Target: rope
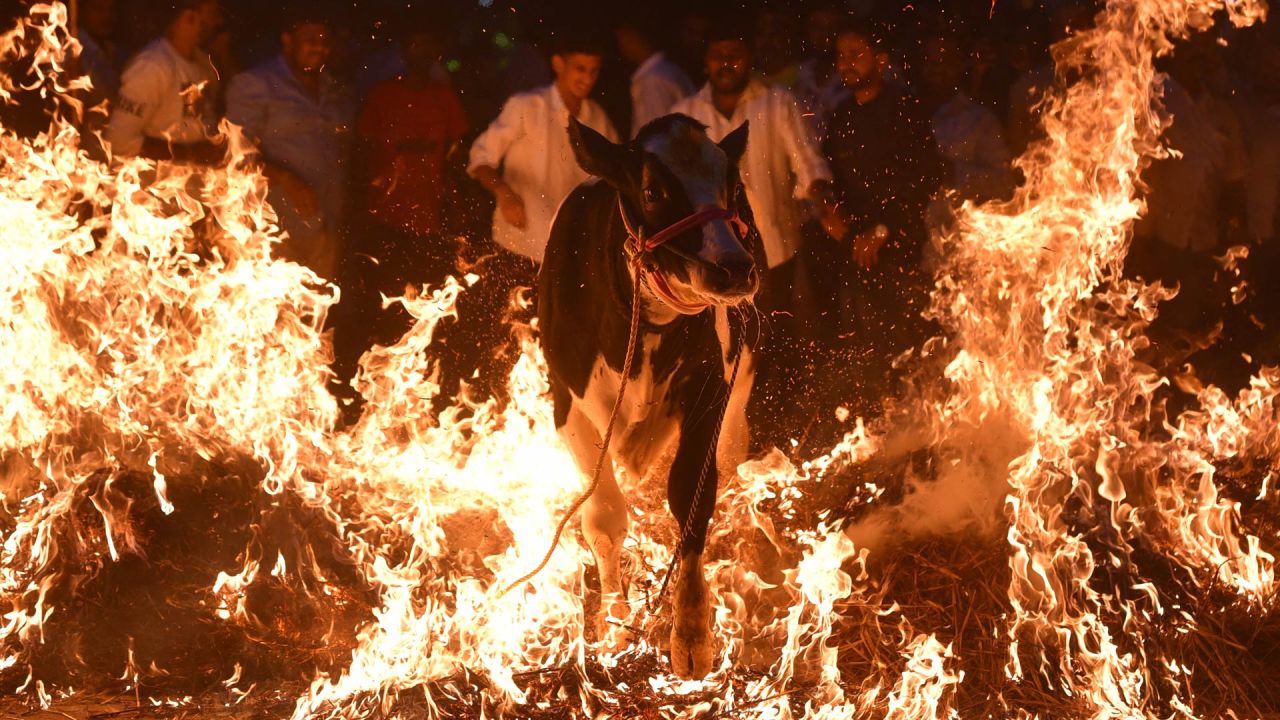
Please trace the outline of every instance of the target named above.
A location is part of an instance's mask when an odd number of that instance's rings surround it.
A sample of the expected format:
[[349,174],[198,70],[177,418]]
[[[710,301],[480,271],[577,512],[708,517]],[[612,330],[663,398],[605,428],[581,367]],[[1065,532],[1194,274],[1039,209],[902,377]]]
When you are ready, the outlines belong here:
[[567,525],[598,487],[602,470],[608,456],[609,447],[628,383],[635,352],[639,328],[640,310],[640,290],[642,283],[642,269],[640,263],[640,255],[636,255],[633,263],[635,270],[633,282],[632,309],[628,343],[617,395],[609,420],[591,482],[585,491],[578,496],[561,518],[551,543],[544,556],[536,568],[505,588],[499,596],[503,596],[516,587],[529,581],[545,568],[553,554]]

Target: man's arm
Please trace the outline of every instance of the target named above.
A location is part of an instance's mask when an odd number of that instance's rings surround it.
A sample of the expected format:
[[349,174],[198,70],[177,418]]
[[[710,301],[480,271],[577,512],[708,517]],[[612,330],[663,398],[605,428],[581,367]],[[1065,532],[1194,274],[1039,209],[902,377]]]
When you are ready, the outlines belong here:
[[167,160],[176,162],[210,166],[220,164],[226,159],[226,144],[210,140],[193,142],[174,143],[164,139],[144,136],[139,150],[135,155],[154,160]]
[[819,179],[811,183],[807,192],[807,196],[813,203],[825,232],[833,239],[840,240],[847,235],[849,228],[849,222],[846,213],[841,211],[836,191],[832,182],[826,179]]
[[[272,88],[259,77],[250,72],[236,75],[228,85],[226,97],[228,121],[242,127],[249,138],[259,145],[266,132],[269,107],[272,100]],[[274,162],[259,150],[256,159],[269,184],[281,192],[301,215],[314,215],[319,213],[318,200],[314,191],[294,173],[287,168]]]
[[252,73],[240,73],[233,77],[226,87],[226,119],[243,128],[247,136],[257,144],[265,134],[268,112],[272,93],[267,83]]
[[122,76],[118,96],[112,107],[105,135],[113,153],[118,156],[131,157],[143,153],[145,139],[144,130],[156,111],[164,85],[163,70],[147,62],[144,55],[130,65]]
[[467,172],[496,198],[499,211],[508,222],[521,230],[527,225],[523,201],[503,179],[498,169],[509,148],[522,135],[522,112],[520,106],[520,98],[514,97],[507,101],[499,115],[474,142],[471,149]]
[[168,84],[164,69],[143,61],[130,66],[122,76],[119,96],[113,107],[105,134],[115,155],[123,157],[138,156],[154,160],[168,160],[207,165],[220,163],[225,158],[225,145],[211,141],[177,143],[146,135],[145,130],[157,111]]
[[839,212],[830,169],[820,152],[810,123],[802,117],[797,100],[789,93],[777,89],[779,105],[777,109],[778,121],[775,129],[797,181],[796,196],[810,200],[814,205],[825,231],[834,239],[842,239],[847,232],[847,223]]
[[470,173],[485,189],[495,196],[499,210],[507,221],[522,231],[528,225],[523,202],[519,195],[503,180],[498,170],[492,166],[480,165],[471,168]]

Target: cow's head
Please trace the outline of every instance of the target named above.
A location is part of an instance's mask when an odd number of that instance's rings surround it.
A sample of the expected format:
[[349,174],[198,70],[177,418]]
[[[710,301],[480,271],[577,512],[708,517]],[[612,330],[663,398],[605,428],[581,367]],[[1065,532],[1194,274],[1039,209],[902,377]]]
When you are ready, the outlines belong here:
[[[570,117],[569,135],[577,161],[586,172],[599,177],[617,189],[632,222],[642,227],[645,235],[652,235],[706,207],[724,208],[745,203],[745,193],[740,191],[737,167],[747,143],[747,127],[745,123],[717,144],[710,141],[702,124],[684,115],[668,115],[645,126],[635,140],[624,145],[616,144]],[[653,251],[648,259],[652,270],[660,273],[677,298],[688,303],[732,305],[748,300],[759,286],[759,275],[747,238],[741,236],[734,222],[717,218],[679,234]]]

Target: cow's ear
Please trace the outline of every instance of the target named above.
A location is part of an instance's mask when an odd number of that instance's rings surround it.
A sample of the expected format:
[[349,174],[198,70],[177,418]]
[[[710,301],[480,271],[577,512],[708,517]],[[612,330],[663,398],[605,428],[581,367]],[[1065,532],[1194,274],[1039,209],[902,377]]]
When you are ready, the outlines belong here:
[[743,124],[723,138],[718,144],[720,148],[726,155],[732,165],[737,166],[746,149],[748,137],[748,122],[744,120]]
[[568,129],[570,143],[579,166],[588,174],[599,177],[616,186],[624,176],[623,165],[625,150],[623,146],[613,143],[601,134],[578,121],[576,117],[570,115]]

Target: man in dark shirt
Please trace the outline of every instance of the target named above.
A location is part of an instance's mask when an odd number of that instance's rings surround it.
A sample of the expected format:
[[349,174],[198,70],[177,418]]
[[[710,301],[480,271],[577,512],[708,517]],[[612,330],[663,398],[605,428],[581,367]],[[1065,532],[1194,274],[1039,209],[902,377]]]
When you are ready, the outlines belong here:
[[867,350],[865,374],[869,391],[885,391],[893,375],[890,364],[894,357],[923,341],[927,328],[920,314],[927,304],[930,279],[922,264],[927,237],[923,215],[932,192],[938,188],[945,168],[933,147],[928,120],[915,99],[902,88],[885,81],[886,55],[874,33],[862,27],[842,31],[837,40],[837,70],[852,94],[831,116],[824,146],[848,225],[852,259],[831,268],[842,275],[839,290],[843,312],[842,325],[858,348]]

